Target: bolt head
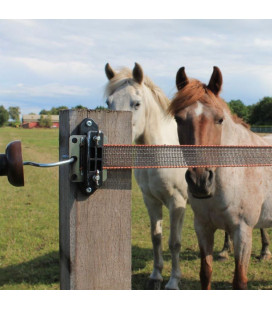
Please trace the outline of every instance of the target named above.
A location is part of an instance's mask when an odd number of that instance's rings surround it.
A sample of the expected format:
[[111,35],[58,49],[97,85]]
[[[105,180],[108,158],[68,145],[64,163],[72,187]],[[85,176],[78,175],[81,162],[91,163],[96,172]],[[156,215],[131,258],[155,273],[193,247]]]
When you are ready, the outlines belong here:
[[86,192],[89,194],[92,192],[92,188],[91,187],[87,187],[89,188],[86,188]]
[[89,127],[93,126],[92,125],[92,121],[91,120],[87,120],[89,121],[86,121],[86,125]]
[[93,140],[98,141],[102,140],[101,139],[101,137],[99,136],[95,136],[94,135]]

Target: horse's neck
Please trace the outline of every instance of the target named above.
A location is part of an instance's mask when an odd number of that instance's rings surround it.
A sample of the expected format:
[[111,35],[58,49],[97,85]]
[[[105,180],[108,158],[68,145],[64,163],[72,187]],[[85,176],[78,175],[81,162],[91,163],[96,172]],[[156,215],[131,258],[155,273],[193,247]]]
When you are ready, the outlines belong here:
[[225,112],[225,121],[223,126],[224,126],[222,131],[221,144],[224,145],[264,145],[269,144],[265,141],[260,137],[252,132],[241,124],[234,122],[234,121],[229,114],[230,113]]
[[146,124],[144,132],[140,139],[135,143],[140,144],[145,144],[162,145],[166,144],[169,145],[173,145],[178,144],[177,126],[175,120],[168,117],[164,111],[158,105],[155,101],[146,102],[147,107],[146,116]]
[[[144,144],[165,145],[173,145],[178,144],[177,126],[175,122],[176,121],[164,119],[165,117],[166,116],[162,116],[161,120],[157,118],[155,123],[154,120],[150,120],[150,125],[147,125],[146,128],[144,136]],[[153,125],[156,124],[156,126]]]

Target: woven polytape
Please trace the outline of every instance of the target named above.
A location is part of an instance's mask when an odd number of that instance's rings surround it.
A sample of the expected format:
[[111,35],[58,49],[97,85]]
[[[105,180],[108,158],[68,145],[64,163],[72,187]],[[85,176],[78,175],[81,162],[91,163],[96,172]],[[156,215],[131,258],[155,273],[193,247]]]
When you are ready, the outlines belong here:
[[104,145],[104,169],[127,169],[162,168],[178,168],[199,167],[237,167],[250,166],[254,167],[259,166],[272,166],[272,147],[268,146],[188,146],[150,145],[109,145]]

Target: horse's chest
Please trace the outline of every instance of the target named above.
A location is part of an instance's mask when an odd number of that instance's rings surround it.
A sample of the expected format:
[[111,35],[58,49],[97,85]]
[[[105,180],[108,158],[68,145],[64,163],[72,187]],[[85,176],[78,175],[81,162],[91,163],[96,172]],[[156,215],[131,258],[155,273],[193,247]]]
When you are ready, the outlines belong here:
[[169,174],[169,169],[140,169],[135,171],[135,177],[140,188],[143,194],[148,196],[152,196],[160,200],[165,204],[169,197],[173,195],[174,190],[178,189],[178,192],[185,198],[187,198],[187,184],[184,177],[185,171],[182,175],[182,169],[179,169],[179,174],[175,173],[174,168]]
[[211,225],[219,229],[226,229],[227,224],[228,210],[228,206],[222,204],[222,202],[219,204],[215,203],[217,199],[213,198],[202,200],[193,198],[190,194],[189,199],[190,202],[195,215],[198,219],[201,222],[205,225]]
[[252,178],[249,178],[248,173],[252,173],[247,169],[241,168],[237,170],[229,168],[223,168],[217,170],[216,188],[215,195],[211,198],[203,201],[199,200],[192,201],[193,209],[197,217],[202,218],[204,222],[211,224],[216,228],[229,231],[242,221],[253,227],[257,224],[261,211],[262,203],[264,200],[262,188],[260,185],[262,178],[259,170],[255,170],[255,174],[259,181],[251,182]]

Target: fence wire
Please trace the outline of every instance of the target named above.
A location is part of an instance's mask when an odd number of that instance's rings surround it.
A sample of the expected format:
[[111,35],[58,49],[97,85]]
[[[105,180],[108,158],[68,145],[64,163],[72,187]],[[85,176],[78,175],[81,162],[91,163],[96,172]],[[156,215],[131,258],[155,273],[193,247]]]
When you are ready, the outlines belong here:
[[253,167],[262,166],[272,166],[272,147],[268,146],[181,146],[177,145],[173,146],[165,145],[108,145],[104,145],[104,169],[133,169],[156,168],[172,168],[205,167],[240,167],[249,166]]

